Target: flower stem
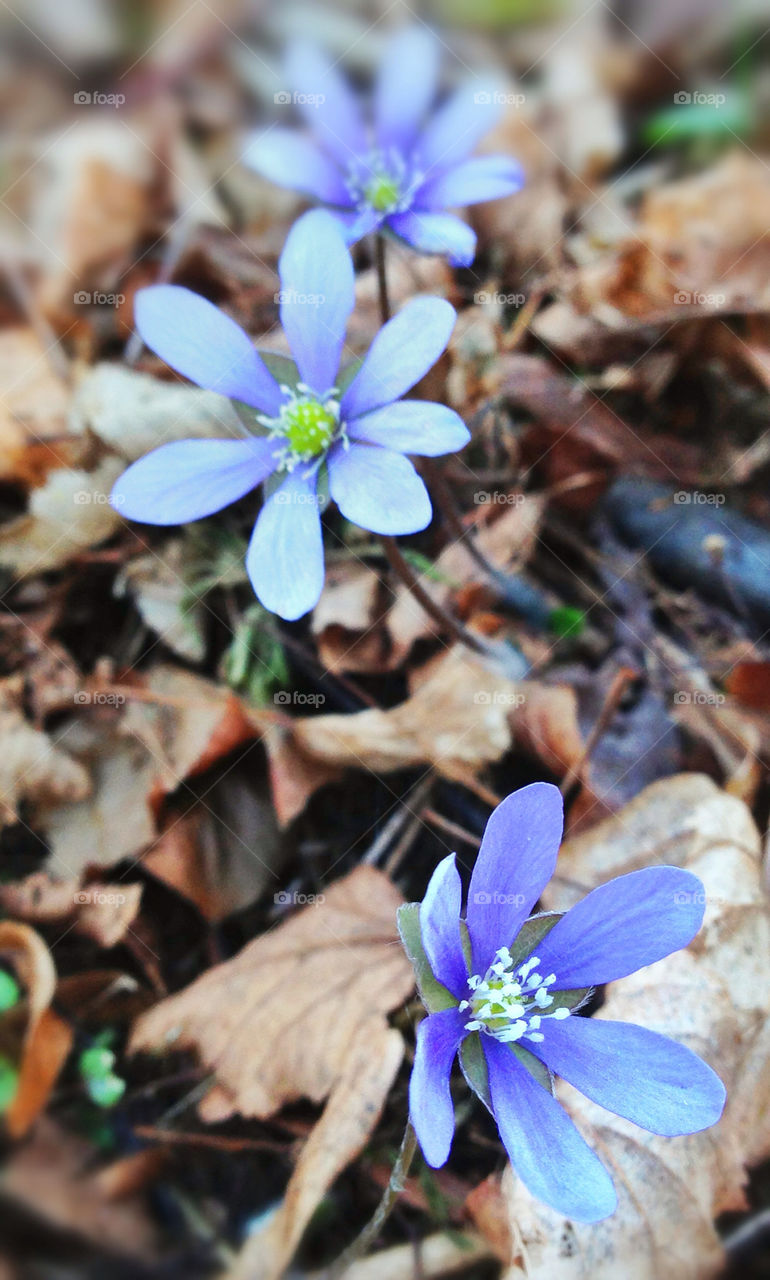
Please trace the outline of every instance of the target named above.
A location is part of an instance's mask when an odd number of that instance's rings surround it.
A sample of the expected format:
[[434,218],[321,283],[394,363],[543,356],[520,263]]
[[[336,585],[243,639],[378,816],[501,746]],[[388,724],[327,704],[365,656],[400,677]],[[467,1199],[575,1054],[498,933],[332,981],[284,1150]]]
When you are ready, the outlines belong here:
[[379,231],[375,236],[375,256],[377,275],[380,313],[382,324],[388,323],[392,314],[387,282],[386,261],[386,243],[385,238]]
[[416,1134],[410,1122],[407,1123],[400,1149],[392,1170],[388,1184],[373,1216],[358,1236],[339,1257],[327,1272],[326,1280],[339,1280],[353,1263],[365,1254],[378,1237],[384,1224],[392,1211],[402,1191],[417,1148]]
[[416,575],[402,554],[395,538],[384,535],[381,540],[389,563],[396,573],[428,615],[432,618],[442,632],[448,631],[459,641],[479,653],[488,654],[489,647],[478,637],[471,632],[424,589]]

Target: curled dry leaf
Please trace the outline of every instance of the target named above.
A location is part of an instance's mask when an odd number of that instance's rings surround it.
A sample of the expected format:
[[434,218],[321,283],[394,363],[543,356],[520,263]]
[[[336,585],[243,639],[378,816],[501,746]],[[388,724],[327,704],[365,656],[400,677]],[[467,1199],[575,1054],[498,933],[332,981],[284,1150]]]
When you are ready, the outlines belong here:
[[552,1280],[609,1280],[621,1274],[629,1280],[656,1280],[665,1274],[681,1280],[701,1280],[722,1270],[723,1254],[713,1221],[722,1211],[743,1209],[747,1170],[770,1152],[770,1081],[766,1070],[770,1035],[763,1002],[770,951],[768,904],[760,883],[760,839],[747,807],[700,775],[680,775],[652,784],[622,811],[562,847],[556,875],[544,897],[547,909],[566,910],[586,891],[613,876],[658,863],[674,863],[695,872],[705,885],[706,909],[703,929],[690,947],[609,986],[598,1017],[637,1022],[689,1045],[716,1068],[727,1086],[728,1100],[723,1118],[715,1128],[688,1137],[669,1139],[651,1135],[599,1108],[562,1083],[558,1094],[614,1176],[620,1206],[611,1218],[592,1226],[570,1223],[535,1200],[509,1171],[505,1178],[510,1217],[521,1244],[521,1255],[507,1276],[546,1275]]
[[64,381],[51,368],[41,341],[32,329],[20,326],[5,328],[0,335],[0,478],[28,485],[38,484],[50,468],[65,465],[69,459],[59,444],[59,438],[65,434],[69,391]]
[[17,1090],[5,1117],[7,1128],[12,1137],[20,1137],[27,1131],[44,1106],[69,1053],[73,1038],[71,1027],[50,1008],[56,987],[56,973],[51,953],[40,935],[26,924],[4,919],[0,924],[0,955],[11,961],[25,991],[27,999],[27,1022],[22,1049]]
[[71,802],[84,799],[90,791],[90,779],[85,769],[45,733],[35,729],[27,723],[22,710],[23,685],[15,676],[0,682],[0,737],[4,743],[0,764],[0,826],[16,821],[18,805],[24,801],[36,804]]
[[0,907],[14,917],[38,925],[72,922],[75,932],[90,938],[102,947],[109,948],[120,942],[139,912],[142,892],[142,884],[122,882],[115,884],[91,881],[84,888],[79,880],[55,882],[44,872],[36,872],[21,881],[0,886]]
[[399,1034],[387,1027],[386,1014],[403,1002],[413,988],[413,974],[395,933],[395,913],[402,900],[392,882],[374,868],[361,866],[296,915],[246,946],[234,959],[214,967],[180,993],[161,1002],[137,1021],[128,1050],[195,1048],[205,1066],[214,1071],[217,1083],[201,1107],[204,1118],[222,1120],[235,1111],[247,1116],[268,1117],[286,1103],[305,1096],[317,1103],[329,1098],[323,1114],[306,1143],[277,1214],[245,1251],[242,1276],[262,1280],[282,1275],[313,1210],[336,1175],[359,1153],[374,1127],[401,1060],[404,1045]]

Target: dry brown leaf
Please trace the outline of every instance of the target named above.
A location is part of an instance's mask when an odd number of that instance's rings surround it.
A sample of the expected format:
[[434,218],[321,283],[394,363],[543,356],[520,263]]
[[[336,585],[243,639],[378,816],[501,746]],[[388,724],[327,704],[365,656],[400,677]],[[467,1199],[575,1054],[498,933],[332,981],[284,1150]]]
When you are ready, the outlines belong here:
[[346,1069],[351,1041],[365,1018],[384,1020],[385,1014],[402,1003],[413,987],[413,974],[395,933],[395,913],[402,900],[394,885],[374,868],[360,867],[282,925],[248,944],[234,959],[210,969],[185,990],[161,1002],[137,1022],[130,1042],[130,1051],[194,1048],[230,1098],[230,1109],[247,1116],[268,1117],[286,1103],[305,1096],[318,1104],[325,1099]]
[[86,770],[47,734],[34,728],[26,722],[22,709],[23,685],[15,676],[0,682],[0,737],[4,746],[0,763],[0,826],[16,821],[18,805],[25,800],[34,805],[82,800],[89,793],[90,781]]
[[[283,725],[265,722],[262,741],[267,754],[274,811],[280,827],[285,828],[302,812],[311,796],[321,787],[341,776],[340,769],[313,758],[301,750],[295,741],[292,730]],[[259,717],[254,718],[257,723],[261,723]]]
[[27,1001],[27,1022],[20,1063],[17,1091],[5,1117],[8,1132],[14,1137],[22,1136],[38,1116],[45,1104],[68,1055],[73,1041],[72,1029],[50,1007],[56,988],[56,973],[51,953],[42,938],[26,924],[5,920],[0,923],[0,953],[10,958],[26,993]]
[[[129,700],[125,707],[84,706],[84,714],[67,730],[67,740],[73,753],[91,773],[92,789],[86,800],[41,808],[38,815],[52,846],[55,873],[61,865],[62,874],[75,877],[86,865],[109,866],[127,856],[136,856],[157,837],[156,814],[164,798],[184,780],[200,774],[231,750],[257,736],[257,729],[230,691],[187,672],[160,665],[149,674],[146,689],[137,689],[137,700]],[[131,696],[128,689],[125,694],[109,694],[113,700]]]
[[411,697],[389,711],[374,708],[347,715],[335,714],[298,718],[291,729],[298,748],[315,759],[334,766],[363,767],[382,772],[422,764],[432,764],[446,776],[458,780],[502,756],[512,743],[509,715],[519,703],[519,686],[508,678],[492,672],[459,644],[429,665],[429,673]]
[[360,1153],[376,1124],[403,1057],[403,1041],[399,1032],[386,1026],[380,1017],[376,1016],[360,1025],[349,1045],[346,1064],[331,1092],[322,1116],[313,1129],[299,1157],[280,1207],[265,1228],[252,1236],[240,1256],[231,1280],[281,1280],[312,1214],[336,1176]]
[[100,946],[107,948],[114,946],[122,939],[140,911],[142,884],[123,882],[116,884],[90,882],[84,887],[79,880],[55,882],[44,872],[36,872],[21,881],[0,886],[0,906],[12,916],[33,924],[47,924],[72,920],[75,932],[90,938]]
[[[525,565],[533,549],[543,515],[544,501],[540,496],[517,494],[499,494],[497,505],[504,510],[498,518],[481,525],[467,536],[476,538],[478,547],[491,563],[504,572],[513,572]],[[417,640],[436,635],[436,623],[415,600],[410,590],[404,586],[397,591],[395,603],[387,616],[387,628],[393,642],[389,666],[399,667]],[[420,581],[426,592],[439,604],[446,604],[456,589],[471,582],[485,583],[486,576],[463,542],[457,541],[448,546],[439,556],[435,564],[439,582],[422,574]],[[486,508],[486,498],[477,505]]]
[[[597,884],[643,866],[669,862],[688,868],[703,880],[707,899],[704,928],[690,947],[609,986],[598,1017],[634,1021],[688,1044],[715,1067],[727,1085],[728,1103],[720,1124],[706,1132],[672,1140],[651,1135],[600,1109],[562,1083],[558,1094],[614,1175],[620,1205],[612,1217],[592,1227],[571,1223],[533,1199],[509,1170],[505,1180],[510,1216],[526,1251],[526,1274],[557,1280],[658,1280],[661,1275],[677,1276],[677,1280],[700,1280],[721,1270],[724,1255],[713,1222],[720,1212],[744,1208],[745,1171],[770,1151],[770,1083],[766,1069],[770,1037],[763,1000],[770,954],[770,918],[760,879],[760,841],[748,808],[700,775],[680,775],[652,784],[620,813],[562,846],[556,875],[543,898],[548,909],[565,910]],[[511,1279],[524,1273],[518,1264],[508,1274]]]
[[99,1246],[145,1258],[156,1256],[160,1245],[160,1238],[144,1202],[138,1195],[124,1194],[113,1197],[103,1170],[94,1170],[94,1145],[65,1130],[46,1117],[39,1122],[30,1140],[16,1151],[4,1170],[4,1192],[64,1231],[76,1232]]
[[312,614],[312,631],[316,638],[319,657],[328,671],[381,671],[386,665],[387,641],[380,608],[381,579],[375,571],[363,565],[346,562],[328,570],[322,595]]
[[419,1280],[431,1280],[436,1277],[468,1272],[474,1264],[488,1262],[493,1256],[488,1245],[476,1235],[455,1233],[434,1233],[420,1241],[418,1253],[413,1242],[381,1250],[357,1261],[344,1272],[340,1280],[413,1280],[417,1265]]
[[52,369],[40,340],[32,329],[20,326],[5,328],[0,335],[0,477],[27,485],[38,484],[51,467],[62,466],[69,460],[56,443],[66,432],[66,416],[70,393],[65,383]]

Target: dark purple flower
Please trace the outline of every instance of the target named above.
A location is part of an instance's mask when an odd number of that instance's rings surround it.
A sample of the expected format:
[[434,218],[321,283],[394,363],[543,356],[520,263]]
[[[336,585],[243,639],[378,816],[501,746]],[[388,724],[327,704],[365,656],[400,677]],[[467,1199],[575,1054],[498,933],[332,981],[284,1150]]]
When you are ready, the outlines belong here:
[[[405,453],[434,457],[464,447],[470,432],[453,410],[435,403],[398,400],[426,373],[444,351],[455,321],[455,311],[445,299],[413,298],[377,335],[361,365],[338,375],[346,325],[354,304],[354,269],[340,227],[326,211],[306,213],[292,228],[280,259],[281,319],[295,362],[260,356],[244,330],[205,299],[181,287],[160,284],[139,291],[136,298],[136,328],[146,343],[177,372],[254,410],[245,414],[253,433],[242,438],[186,440],[162,445],[129,467],[113,489],[113,503],[124,517],[152,524],[173,525],[200,519],[241,498],[270,476],[273,488],[259,515],[247,554],[247,569],[257,595],[265,607],[287,619],[297,619],[315,606],[323,587],[324,569],[318,474],[328,476],[329,493],[346,519],[378,534],[406,534],[425,528],[433,515],[427,490]],[[267,366],[280,367],[279,382]]]
[[577,1016],[591,988],[621,978],[687,945],[701,925],[705,897],[702,882],[688,871],[667,865],[634,871],[599,887],[564,915],[528,916],[555,869],[563,822],[561,793],[551,784],[535,783],[508,796],[491,815],[471,878],[465,920],[461,919],[461,885],[453,854],[442,861],[433,873],[424,901],[401,909],[399,920],[403,941],[414,963],[429,1015],[418,1027],[415,1063],[410,1084],[410,1115],[426,1160],[433,1168],[442,1166],[448,1157],[455,1128],[449,1076],[458,1050],[466,1078],[491,1111],[516,1173],[533,1194],[569,1218],[592,1223],[613,1213],[618,1201],[610,1175],[552,1094],[552,1073],[564,1078],[592,1101],[654,1133],[669,1136],[689,1134],[713,1125],[722,1113],[726,1090],[716,1074],[690,1050],[662,1035],[633,1024]]
[[477,143],[498,121],[504,94],[478,88],[478,81],[459,90],[426,120],[438,88],[439,46],[436,37],[425,27],[408,27],[396,33],[387,46],[375,86],[372,131],[364,126],[355,95],[342,77],[314,47],[300,42],[292,47],[287,58],[287,83],[291,91],[275,95],[277,100],[293,100],[311,131],[307,134],[276,126],[251,139],[243,158],[248,165],[277,184],[308,194],[332,209],[344,224],[349,244],[383,227],[421,252],[446,255],[454,264],[468,265],[475,256],[476,236],[466,223],[446,210],[511,195],[522,187],[525,178],[519,162],[503,154],[469,158]]

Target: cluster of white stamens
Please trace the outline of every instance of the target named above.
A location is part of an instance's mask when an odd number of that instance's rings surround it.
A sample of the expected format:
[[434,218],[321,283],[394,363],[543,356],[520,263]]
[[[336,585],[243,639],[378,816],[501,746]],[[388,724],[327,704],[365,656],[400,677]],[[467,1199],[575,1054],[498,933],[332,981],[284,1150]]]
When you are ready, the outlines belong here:
[[548,990],[556,981],[555,973],[544,977],[538,972],[539,960],[537,956],[532,956],[514,969],[510,951],[506,946],[497,951],[495,960],[483,978],[479,975],[469,976],[468,985],[472,994],[470,998],[462,1001],[459,1006],[460,1011],[470,1010],[472,1016],[465,1026],[467,1031],[481,1031],[503,1042],[513,1042],[523,1038],[541,1042],[544,1038],[539,1029],[543,1019],[551,1017],[560,1020],[569,1016],[570,1009],[559,1006],[550,1013],[543,1012],[553,1004],[553,997]]
[[406,211],[410,208],[415,191],[422,181],[423,175],[407,165],[403,155],[393,148],[385,152],[375,149],[362,161],[354,161],[348,170],[347,183],[348,190],[360,212],[370,207],[380,213],[393,213]]
[[281,390],[286,398],[277,417],[259,416],[258,422],[269,429],[270,437],[281,441],[282,449],[277,453],[278,469],[290,472],[300,463],[321,459],[333,442],[339,439],[347,448],[348,442],[344,426],[340,421],[340,407],[337,388],[333,388],[323,396],[317,396],[305,383],[298,383],[295,390],[281,384]]

